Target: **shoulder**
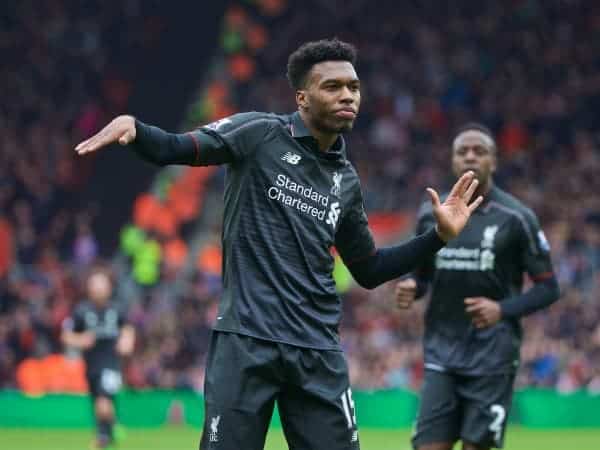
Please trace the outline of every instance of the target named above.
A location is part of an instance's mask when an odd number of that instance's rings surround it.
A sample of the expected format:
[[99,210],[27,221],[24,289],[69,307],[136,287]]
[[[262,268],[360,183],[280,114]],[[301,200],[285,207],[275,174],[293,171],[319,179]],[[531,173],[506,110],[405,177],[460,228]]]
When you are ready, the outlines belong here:
[[79,303],[74,307],[72,315],[75,317],[82,317],[88,312],[92,310],[91,306],[89,302],[84,300]]
[[343,173],[345,178],[346,177],[353,182],[360,185],[360,178],[356,169],[352,163],[348,159],[343,159],[340,163],[340,167],[339,172]]
[[534,211],[515,196],[496,187],[495,197],[491,203],[496,207],[503,210],[508,214],[510,214],[520,221],[525,228],[539,228],[539,221]]
[[362,188],[360,178],[356,169],[349,160],[344,159],[340,161],[339,168],[335,169],[334,176],[334,183],[339,183],[348,186],[343,189],[348,189],[352,194],[352,198],[355,199],[362,198]]
[[200,128],[211,130],[220,134],[226,134],[233,133],[247,129],[251,129],[258,130],[262,129],[266,130],[278,125],[283,127],[289,120],[287,116],[270,113],[252,111],[248,112],[238,113],[221,119],[206,125]]

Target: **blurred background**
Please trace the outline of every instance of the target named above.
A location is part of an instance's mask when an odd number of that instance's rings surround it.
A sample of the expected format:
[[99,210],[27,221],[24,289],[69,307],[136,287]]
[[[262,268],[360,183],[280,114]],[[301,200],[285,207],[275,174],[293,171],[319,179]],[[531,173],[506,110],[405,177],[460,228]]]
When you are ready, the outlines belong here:
[[[62,322],[83,297],[81,280],[88,267],[100,260],[110,263],[117,281],[117,300],[126,308],[139,336],[134,356],[125,362],[124,377],[129,390],[171,389],[202,393],[205,353],[221,290],[220,230],[223,168],[152,167],[121,147],[84,158],[76,157],[72,148],[118,114],[127,113],[171,131],[184,131],[239,111],[256,110],[283,113],[294,111],[294,95],[285,78],[286,57],[304,41],[336,36],[354,43],[359,49],[358,73],[363,83],[363,104],[354,131],[348,136],[350,156],[360,175],[371,225],[380,245],[395,243],[410,235],[425,186],[448,187],[451,131],[468,120],[482,121],[495,132],[500,149],[496,183],[522,200],[537,213],[551,245],[563,298],[549,309],[524,320],[525,335],[517,388],[526,393],[576,394],[599,401],[600,388],[600,98],[600,16],[600,3],[582,0],[431,1],[303,0],[248,0],[212,2],[27,0],[0,5],[1,100],[0,105],[0,389],[34,395],[86,391],[79,355],[65,352],[58,340]],[[423,375],[421,343],[424,301],[408,312],[394,309],[391,283],[369,292],[356,286],[340,264],[335,276],[344,299],[342,334],[354,389],[365,392],[387,390],[418,392]]]

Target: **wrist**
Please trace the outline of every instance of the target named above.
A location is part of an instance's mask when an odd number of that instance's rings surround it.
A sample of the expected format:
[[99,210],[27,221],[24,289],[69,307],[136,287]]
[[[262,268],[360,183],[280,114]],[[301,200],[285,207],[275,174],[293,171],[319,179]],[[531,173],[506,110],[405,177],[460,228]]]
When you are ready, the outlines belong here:
[[444,246],[451,238],[443,234],[440,230],[437,224],[435,226],[435,231],[438,237],[442,242],[443,240]]

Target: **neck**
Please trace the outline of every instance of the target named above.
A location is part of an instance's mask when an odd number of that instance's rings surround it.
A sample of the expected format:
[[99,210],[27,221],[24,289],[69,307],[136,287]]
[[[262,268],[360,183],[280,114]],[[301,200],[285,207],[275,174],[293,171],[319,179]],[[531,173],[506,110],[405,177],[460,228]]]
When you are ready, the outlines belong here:
[[479,196],[481,196],[485,198],[485,196],[489,193],[493,186],[493,180],[489,177],[486,182],[481,184],[476,190],[473,196],[473,199],[475,199]]
[[327,152],[335,142],[340,135],[337,133],[324,132],[315,127],[306,112],[301,109],[300,108],[299,112],[302,119],[305,125],[308,129],[313,137],[317,140],[319,148],[322,152]]

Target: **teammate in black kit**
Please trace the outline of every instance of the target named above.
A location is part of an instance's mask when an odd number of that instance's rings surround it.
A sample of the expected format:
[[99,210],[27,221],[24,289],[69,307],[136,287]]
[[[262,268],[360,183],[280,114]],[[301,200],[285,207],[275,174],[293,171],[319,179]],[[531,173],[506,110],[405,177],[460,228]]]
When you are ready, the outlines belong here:
[[113,397],[121,387],[120,357],[128,355],[133,351],[135,336],[134,328],[126,323],[124,316],[111,300],[112,292],[112,283],[109,273],[103,269],[97,268],[92,271],[87,280],[87,300],[78,305],[71,318],[64,320],[62,338],[64,345],[82,350],[86,365],[86,376],[92,398],[97,427],[96,448],[107,448],[113,441],[113,425],[115,421],[115,414]]
[[341,351],[338,332],[341,309],[332,274],[333,260],[330,250],[334,244],[358,282],[370,288],[409,272],[458,234],[481,199],[468,204],[478,184],[471,172],[460,179],[444,204],[440,204],[436,191],[429,189],[437,225],[420,236],[395,248],[377,249],[369,230],[357,173],[346,158],[346,144],[341,134],[352,129],[360,104],[360,83],[354,68],[355,48],[336,39],[307,43],[289,56],[288,77],[296,93],[298,111],[288,116],[253,112],[234,115],[186,134],[170,134],[127,116],[120,116],[93,137],[75,147],[79,155],[91,152],[111,143],[129,144],[141,157],[158,164],[227,165],[223,235],[223,292],[207,361],[205,392],[205,425],[200,445],[201,449],[262,450],[275,401],[278,405],[286,437],[291,449],[332,450],[360,448],[346,362]]
[[[519,318],[549,305],[559,298],[558,285],[553,273],[548,243],[534,213],[515,198],[494,185],[492,176],[496,168],[496,145],[490,131],[480,124],[468,124],[459,131],[453,143],[452,156],[453,171],[458,177],[467,171],[474,171],[480,183],[476,193],[485,199],[461,233],[414,273],[414,277],[399,281],[395,287],[399,307],[407,308],[431,286],[431,300],[426,311],[424,344],[425,378],[413,442],[414,448],[420,450],[451,450],[456,441],[462,439],[464,450],[478,450],[501,446],[512,395],[514,375],[518,367],[521,333]],[[435,223],[430,207],[424,204],[419,215],[417,233],[427,229]],[[528,273],[534,285],[522,294],[523,273]]]

